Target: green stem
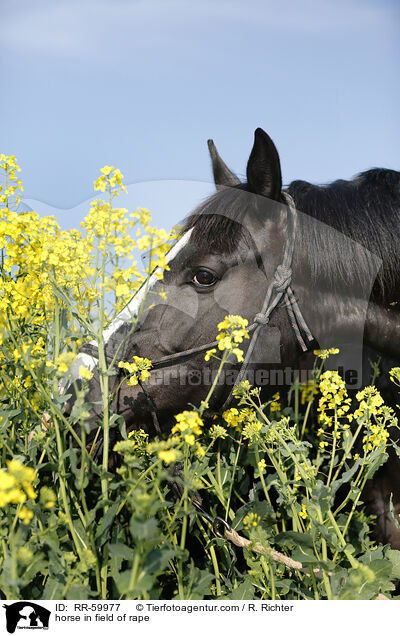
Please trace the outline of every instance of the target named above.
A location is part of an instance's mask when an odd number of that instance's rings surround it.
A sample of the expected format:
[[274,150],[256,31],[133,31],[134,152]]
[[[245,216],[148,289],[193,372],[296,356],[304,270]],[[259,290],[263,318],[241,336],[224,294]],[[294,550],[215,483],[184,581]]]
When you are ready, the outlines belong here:
[[[341,544],[348,559],[353,568],[357,568],[358,564],[357,562],[349,551],[345,546],[347,545],[343,535],[340,530],[333,515],[331,510],[327,510],[327,515],[332,524]],[[333,559],[334,562],[336,557],[338,552],[336,552]]]
[[302,429],[301,433],[300,438],[303,439],[305,432],[308,419],[313,401],[314,396],[317,390],[318,381],[322,371],[324,365],[324,361],[322,361],[314,379],[313,388],[312,392],[307,405],[306,412],[304,417]]
[[214,569],[216,581],[216,587],[217,597],[221,596],[222,592],[220,579],[220,575],[218,563],[216,556],[215,550],[213,545],[211,545],[209,549]]
[[128,591],[130,592],[133,591],[136,585],[137,578],[140,562],[140,556],[138,547],[137,546],[135,553],[135,555],[130,578]]
[[354,446],[356,440],[362,428],[363,424],[363,422],[361,422],[358,426],[358,427],[354,435],[351,443],[349,447],[344,454],[340,462],[334,475],[332,480],[333,482],[337,479],[344,464]]
[[359,492],[355,499],[353,503],[353,505],[346,521],[346,522],[345,526],[343,530],[343,535],[345,536],[352,517],[362,493],[363,490],[367,480],[367,477],[364,477],[362,484],[359,489]]
[[294,416],[296,427],[296,429],[299,433],[299,379],[297,375],[296,375],[294,387],[295,404],[294,407],[295,416]]
[[107,365],[105,355],[103,330],[104,332],[105,316],[105,271],[111,222],[112,204],[112,188],[108,179],[109,203],[109,212],[104,242],[101,269],[101,294],[98,341],[100,382],[102,397],[103,425],[103,449],[101,485],[103,496],[105,500],[105,513],[108,507],[107,501],[108,499],[108,478],[106,474],[108,470],[109,452],[109,424],[110,420],[109,403],[109,378]]
[[62,500],[68,524],[75,547],[80,558],[81,555],[81,550],[73,523],[68,500],[67,492],[64,481],[65,471],[64,461],[62,458],[63,452],[63,448],[61,436],[57,420],[54,420],[54,426],[55,430],[59,464],[60,468],[59,473],[59,480]]
[[[187,487],[188,475],[188,450],[186,446],[185,450],[184,467],[184,491],[182,496],[183,502],[183,509],[184,513],[183,516],[181,533],[180,544],[180,548],[183,553],[184,548],[185,548],[189,513],[188,508],[188,491]],[[182,556],[180,556],[178,566],[179,583],[178,584],[179,588],[180,600],[185,600],[183,584],[183,569]]]
[[[273,430],[280,444],[284,447],[288,454],[291,458],[304,481],[307,481],[309,478],[304,469],[299,462],[296,456],[289,447],[284,439],[277,430]],[[270,421],[269,420],[264,413],[261,407],[256,404],[251,398],[250,402],[254,407],[258,413],[267,424],[270,425]],[[300,455],[304,463],[306,463],[306,459],[303,452]],[[271,452],[270,457],[271,461],[276,465],[276,463]],[[307,494],[309,490],[307,487]]]
[[209,406],[209,401],[217,385],[222,372],[222,370],[229,357],[231,354],[230,350],[224,350],[223,356],[216,375],[212,385],[204,401],[203,400],[199,409],[199,414],[201,418],[203,413]]
[[327,480],[327,484],[325,485],[329,486],[332,474],[335,457],[336,452],[337,430],[338,426],[338,422],[336,408],[335,406],[335,413],[334,417],[335,419],[333,435],[333,441],[329,470]]
[[361,480],[365,465],[365,457],[363,463],[361,463],[359,471],[351,485],[351,488],[350,488],[348,493],[345,498],[341,503],[336,509],[333,514],[334,514],[335,518],[339,512],[344,508],[351,497],[352,493],[353,490],[358,487],[358,485]]
[[227,521],[229,513],[232,493],[234,482],[234,478],[236,471],[239,457],[241,449],[241,439],[243,438],[240,438],[235,458],[230,484],[229,491],[226,508],[225,513],[225,521]]
[[[328,600],[332,600],[332,592],[329,577],[324,568],[322,568],[322,575],[325,588]],[[321,536],[322,557],[325,564],[328,560],[327,548],[327,544],[325,538]],[[318,518],[319,522],[324,525],[322,514],[320,506],[318,506],[317,510]]]
[[318,589],[314,572],[312,566],[310,569],[309,567],[314,593],[314,600],[319,600],[320,597],[319,596]]

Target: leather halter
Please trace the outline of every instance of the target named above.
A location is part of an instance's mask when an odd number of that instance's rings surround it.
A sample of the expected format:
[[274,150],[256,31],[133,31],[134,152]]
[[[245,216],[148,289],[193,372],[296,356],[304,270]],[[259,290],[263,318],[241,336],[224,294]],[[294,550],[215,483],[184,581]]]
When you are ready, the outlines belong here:
[[[291,285],[292,273],[291,269],[297,228],[297,211],[292,197],[287,192],[282,192],[287,204],[287,234],[282,263],[277,266],[272,280],[267,290],[262,307],[260,312],[255,315],[252,324],[246,329],[251,336],[249,345],[238,375],[223,408],[229,403],[235,386],[244,378],[261,329],[268,324],[272,313],[281,300],[286,308],[290,323],[303,353],[308,349],[305,339],[309,342],[314,340],[300,309]],[[203,345],[172,354],[164,356],[153,362],[150,371],[166,368],[190,359],[196,355],[211,348],[218,346],[218,340]],[[98,358],[97,348],[92,345],[83,345],[82,351],[94,357]],[[140,383],[143,392],[151,407],[151,412],[155,411],[155,406],[151,397]],[[107,361],[111,361],[110,357],[106,356]]]
[[[272,280],[267,290],[261,311],[254,316],[253,322],[246,330],[252,334],[248,349],[237,382],[241,380],[244,375],[257,340],[260,330],[268,324],[271,314],[281,300],[284,301],[288,314],[290,322],[303,353],[308,349],[301,332],[310,343],[314,339],[304,319],[291,286],[292,272],[291,268],[297,228],[297,213],[293,199],[287,192],[281,192],[286,200],[288,208],[288,236],[286,240],[283,259],[281,264],[277,266]],[[219,341],[215,340],[206,344],[162,357],[152,363],[152,370],[169,367],[180,361],[185,361],[197,354],[217,346]]]

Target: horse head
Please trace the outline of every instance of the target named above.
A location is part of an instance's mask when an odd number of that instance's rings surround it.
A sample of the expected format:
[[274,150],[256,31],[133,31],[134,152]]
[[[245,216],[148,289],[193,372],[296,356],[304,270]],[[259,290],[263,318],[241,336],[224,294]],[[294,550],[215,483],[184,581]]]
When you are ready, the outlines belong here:
[[[150,379],[143,385],[129,386],[118,373],[112,380],[114,393],[113,410],[124,417],[128,429],[142,428],[150,433],[169,431],[174,423],[173,416],[191,405],[197,405],[206,398],[219,364],[215,357],[205,360],[205,352],[215,340],[218,325],[227,314],[244,316],[252,330],[248,344],[252,354],[246,360],[246,371],[253,370],[252,383],[261,386],[265,398],[283,385],[289,387],[302,364],[304,351],[311,350],[313,333],[322,347],[343,345],[345,352],[351,350],[352,366],[358,364],[362,349],[364,328],[368,317],[369,301],[382,260],[367,249],[368,240],[354,241],[354,231],[345,231],[346,225],[340,221],[344,211],[332,208],[334,198],[318,201],[322,189],[303,182],[294,182],[287,190],[283,190],[279,155],[271,138],[262,129],[257,129],[247,167],[247,182],[241,183],[219,156],[212,140],[208,142],[217,191],[186,219],[182,236],[169,254],[168,265],[161,281],[155,276],[105,332],[106,350],[110,360],[117,354],[119,360],[129,361],[135,355],[154,361]],[[228,364],[209,405],[211,412],[227,404],[234,384],[243,367],[242,362]],[[101,411],[99,403],[99,378],[97,356],[91,350],[82,361],[93,368],[94,374],[86,398],[93,406],[91,429],[96,430]],[[386,321],[387,313],[377,305],[383,316],[374,310],[369,332],[379,339],[379,320]],[[284,280],[277,284],[277,271],[282,276]],[[305,214],[299,206],[307,207]]]
[[[252,325],[263,308],[263,302],[270,289],[288,246],[289,211],[282,187],[280,160],[274,144],[264,131],[257,129],[252,150],[247,165],[247,182],[242,184],[221,159],[212,141],[208,142],[217,191],[186,219],[182,236],[169,255],[168,267],[161,280],[154,278],[125,311],[126,321],[120,316],[105,332],[106,348],[110,360],[119,348],[119,360],[131,360],[133,356],[145,357],[154,362],[151,377],[144,385],[130,386],[117,375],[113,382],[114,388],[118,386],[112,409],[123,416],[129,429],[140,427],[154,433],[154,411],[162,431],[169,431],[173,423],[173,415],[206,398],[220,362],[214,357],[205,360],[206,345],[215,341],[218,325],[226,315],[241,315]],[[299,346],[290,326],[290,315],[285,311],[273,311],[265,323],[257,326],[257,339],[251,333],[252,353],[248,366],[253,372],[280,369],[295,361]],[[240,362],[227,365],[222,379],[213,394],[210,408],[216,410],[226,402],[241,366]],[[80,356],[80,363],[89,361],[94,373],[86,399],[93,404],[99,400],[99,375],[96,353],[87,349]],[[94,430],[102,408],[94,405],[91,421]],[[265,383],[265,390],[277,391],[277,385]],[[289,250],[292,255],[295,239],[291,234]],[[296,273],[297,284],[301,284],[301,268]],[[132,332],[129,314],[134,317],[135,328]],[[286,304],[282,291],[278,300]]]

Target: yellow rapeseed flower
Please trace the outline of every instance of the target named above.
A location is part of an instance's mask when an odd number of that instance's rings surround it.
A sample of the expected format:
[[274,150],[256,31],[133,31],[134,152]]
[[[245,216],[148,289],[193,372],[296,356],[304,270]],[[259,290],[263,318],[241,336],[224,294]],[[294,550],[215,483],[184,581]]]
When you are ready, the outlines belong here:
[[125,283],[120,283],[116,286],[115,291],[116,298],[117,297],[128,295],[130,292],[130,290],[127,284]]
[[7,462],[8,472],[13,476],[20,482],[24,482],[28,483],[36,481],[37,475],[35,470],[29,467],[24,466],[19,460],[11,460]]
[[93,377],[93,373],[86,367],[81,365],[80,367],[79,365],[79,376],[82,378],[87,380],[91,380]]
[[133,356],[132,362],[125,362],[121,361],[118,366],[126,370],[131,375],[126,383],[130,386],[134,386],[138,384],[139,380],[145,382],[150,376],[150,371],[152,364],[149,359],[137,356]]
[[390,370],[389,374],[391,381],[400,386],[400,367],[394,367]]
[[262,459],[258,462],[257,466],[259,474],[261,475],[265,472],[266,468],[266,463],[264,459]]
[[175,451],[173,450],[163,450],[165,451],[160,451],[158,452],[158,456],[160,459],[166,463],[170,463],[176,460],[177,459],[177,455]]
[[246,515],[243,520],[243,524],[245,528],[245,529],[250,530],[248,529],[254,528],[258,526],[261,520],[261,516],[257,514],[252,512]]
[[227,350],[234,355],[235,355],[238,361],[243,361],[243,352],[236,345],[241,343],[246,338],[250,338],[246,329],[248,325],[248,321],[240,316],[236,315],[227,315],[224,320],[218,324],[218,329],[220,332],[215,339],[218,341],[218,349],[222,351]]
[[206,453],[205,449],[198,442],[196,449],[196,454],[200,459],[204,457]]
[[216,348],[211,348],[213,349],[208,350],[205,355],[205,361],[209,361],[211,357],[213,357],[217,350]]
[[273,395],[273,398],[271,403],[270,404],[270,410],[271,414],[273,412],[280,411],[281,409],[280,397],[280,393],[278,391],[277,393]]
[[260,439],[260,435],[263,424],[262,422],[254,418],[253,420],[245,424],[242,432],[243,438],[249,440],[250,442],[254,442]]
[[329,349],[315,350],[313,351],[314,355],[315,355],[321,359],[326,359],[331,355],[336,355],[340,352],[338,348],[331,348]]
[[45,508],[52,508],[56,505],[57,499],[56,495],[52,489],[45,486],[43,486],[40,490],[40,498],[39,500],[41,505]]
[[228,434],[226,430],[223,426],[216,424],[210,428],[209,433],[210,437],[211,437],[215,439],[220,438],[226,438]]
[[29,499],[34,500],[37,496],[32,484],[36,480],[37,476],[35,469],[25,466],[17,460],[11,460],[7,462],[7,471],[0,468],[0,507],[4,507],[9,504],[17,504],[24,503]]
[[321,395],[318,408],[320,425],[333,427],[333,419],[335,415],[339,418],[345,417],[350,408],[351,400],[348,396],[344,381],[337,371],[326,371],[320,376],[319,388]]
[[222,416],[225,421],[226,421],[228,426],[236,428],[240,431],[242,423],[251,422],[255,420],[255,413],[253,409],[247,407],[240,410],[236,407],[232,407],[224,412]]
[[359,407],[354,413],[354,417],[358,418],[363,416],[366,412],[369,415],[380,415],[381,409],[384,405],[384,401],[378,390],[373,386],[367,386],[361,391],[357,393],[356,398],[359,403]]
[[305,504],[303,504],[302,507],[301,511],[298,513],[301,518],[306,519],[308,515],[307,510],[307,508]]
[[171,432],[172,435],[176,433],[183,433],[187,431],[195,435],[200,435],[202,432],[203,423],[199,415],[196,411],[183,411],[183,412],[175,416],[177,423],[172,429]]
[[57,367],[57,375],[63,375],[68,372],[70,367],[76,358],[77,354],[73,352],[62,352],[58,357],[56,361]]
[[18,517],[22,520],[25,525],[28,525],[31,520],[33,517],[33,513],[31,510],[24,506],[20,511],[18,515]]

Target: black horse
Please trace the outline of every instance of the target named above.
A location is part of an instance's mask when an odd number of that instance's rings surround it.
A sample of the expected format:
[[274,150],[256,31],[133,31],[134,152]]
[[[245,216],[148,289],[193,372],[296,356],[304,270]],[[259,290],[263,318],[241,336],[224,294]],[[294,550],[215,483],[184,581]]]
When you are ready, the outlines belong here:
[[[108,329],[106,351],[109,359],[119,350],[119,359],[128,360],[134,355],[150,358],[155,363],[152,378],[145,386],[131,387],[123,384],[116,396],[113,409],[123,416],[129,429],[141,427],[151,433],[167,433],[171,428],[174,415],[205,398],[218,362],[212,359],[205,363],[204,352],[215,339],[218,324],[226,314],[238,314],[248,319],[252,331],[245,368],[253,383],[262,387],[262,396],[266,399],[284,385],[288,388],[299,369],[306,368],[309,352],[316,347],[339,347],[341,352],[334,364],[341,367],[348,385],[356,389],[370,382],[370,360],[379,355],[386,369],[400,361],[400,316],[396,305],[400,299],[400,173],[385,169],[368,170],[351,181],[340,180],[326,186],[315,186],[303,181],[295,181],[283,191],[279,156],[274,144],[264,130],[256,129],[253,148],[247,166],[247,182],[241,183],[220,158],[211,140],[209,146],[217,192],[202,204],[185,222],[184,234],[173,251],[163,281],[154,283],[147,304],[156,305],[149,311],[144,310],[134,332],[127,338],[131,325],[128,314],[136,312],[133,305]],[[388,496],[392,491],[396,510],[400,510],[400,472],[395,459],[391,458],[370,487],[367,495],[380,522],[379,539],[400,548],[400,540],[389,521]],[[244,367],[238,363],[231,366],[214,393],[210,408],[216,411],[229,403],[233,381]],[[99,380],[96,369],[86,398],[92,403],[98,400]],[[92,347],[81,360],[95,366],[96,354]],[[393,402],[387,381],[381,387],[386,399]],[[90,422],[94,432],[101,413],[94,411]],[[167,291],[167,302],[156,295],[161,287]]]

